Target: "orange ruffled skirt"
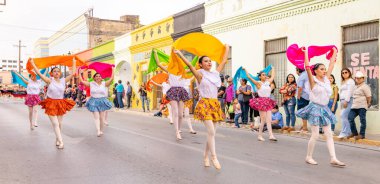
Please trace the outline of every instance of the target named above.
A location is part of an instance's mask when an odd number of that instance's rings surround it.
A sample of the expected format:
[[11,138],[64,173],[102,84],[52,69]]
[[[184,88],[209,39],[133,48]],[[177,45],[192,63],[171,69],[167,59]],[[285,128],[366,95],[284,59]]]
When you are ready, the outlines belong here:
[[194,113],[194,119],[200,120],[202,121],[207,120],[211,120],[214,122],[219,122],[223,120],[223,113],[221,109],[220,102],[219,103],[218,99],[213,99],[201,98],[198,102],[195,108]]
[[75,106],[75,102],[73,100],[67,99],[55,99],[47,98],[39,103],[42,107],[42,109],[45,109],[45,114],[49,115],[50,116],[60,116],[64,115],[67,111],[69,111]]

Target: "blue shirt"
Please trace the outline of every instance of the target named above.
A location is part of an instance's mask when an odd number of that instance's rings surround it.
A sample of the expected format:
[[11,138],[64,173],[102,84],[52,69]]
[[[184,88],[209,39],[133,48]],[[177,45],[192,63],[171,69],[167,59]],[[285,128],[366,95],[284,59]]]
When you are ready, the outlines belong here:
[[298,89],[299,87],[303,89],[302,90],[301,97],[305,99],[305,100],[309,100],[309,91],[307,90],[305,85],[308,84],[308,76],[306,71],[304,71],[299,77],[297,81],[297,96],[298,94]]
[[118,84],[116,87],[116,92],[121,93],[124,91],[124,88],[122,84]]
[[275,120],[279,120],[278,125],[282,127],[283,127],[283,119],[282,115],[279,111],[275,113],[272,113],[272,121]]

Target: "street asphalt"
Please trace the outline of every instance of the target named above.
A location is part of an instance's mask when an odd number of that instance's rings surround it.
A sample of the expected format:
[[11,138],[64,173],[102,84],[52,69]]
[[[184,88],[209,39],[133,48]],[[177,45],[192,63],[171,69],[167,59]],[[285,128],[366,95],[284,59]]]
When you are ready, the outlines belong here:
[[318,184],[322,183],[331,184],[380,184],[380,150],[354,147],[347,145],[336,144],[336,152],[339,159],[348,165],[344,168],[337,168],[329,165],[329,155],[325,142],[319,141],[315,147],[314,158],[320,165],[314,166],[306,164],[304,160],[307,147],[307,139],[280,135],[275,136],[280,140],[275,143],[269,141],[258,142],[256,133],[230,128],[218,127],[216,137],[216,148],[222,169],[217,171],[214,167],[204,168],[203,163],[203,154],[206,138],[206,129],[201,123],[194,122],[194,128],[198,133],[194,135],[188,133],[187,126],[183,124],[181,142],[175,139],[174,127],[168,123],[167,119],[154,117],[138,112],[125,111],[121,112],[110,111],[108,120],[110,125],[106,127],[104,137],[97,137],[92,114],[84,108],[75,108],[64,116],[63,137],[65,147],[62,151],[55,148],[55,136],[48,118],[40,108],[39,113],[39,126],[33,132],[29,128],[27,107],[20,102],[8,102],[0,101],[0,184],[22,183],[49,184],[90,184],[159,183],[169,184],[196,183],[204,184],[217,183],[238,184],[242,183],[277,184]]

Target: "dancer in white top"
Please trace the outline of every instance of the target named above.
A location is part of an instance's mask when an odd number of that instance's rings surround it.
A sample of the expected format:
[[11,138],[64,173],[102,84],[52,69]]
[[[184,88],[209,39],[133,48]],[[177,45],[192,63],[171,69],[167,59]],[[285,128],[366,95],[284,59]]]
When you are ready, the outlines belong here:
[[224,67],[227,62],[229,51],[229,46],[225,44],[225,50],[222,62],[217,67],[216,71],[211,71],[212,63],[209,57],[205,56],[200,57],[198,63],[201,69],[197,71],[191,64],[183,55],[178,49],[174,51],[184,62],[190,69],[197,81],[198,85],[198,89],[200,98],[196,106],[194,113],[194,118],[201,121],[205,124],[208,133],[206,146],[204,154],[204,166],[209,168],[210,164],[209,157],[209,153],[211,153],[212,162],[216,169],[221,169],[221,166],[217,158],[215,147],[215,142],[216,126],[213,124],[224,120],[223,115],[220,104],[217,97],[218,95],[218,89],[221,85],[221,81],[219,72],[223,70]]
[[172,116],[173,122],[175,127],[176,135],[177,140],[182,140],[181,134],[180,133],[180,129],[183,119],[184,106],[184,102],[190,99],[188,94],[185,89],[186,84],[186,80],[181,77],[183,76],[177,76],[169,73],[167,69],[167,67],[165,67],[161,64],[156,51],[154,51],[157,66],[161,68],[164,72],[168,73],[169,77],[168,81],[171,87],[170,88],[166,93],[166,97],[169,101],[170,99],[171,113],[173,114],[168,116]]
[[275,107],[276,103],[271,97],[270,99],[272,89],[271,87],[271,83],[273,82],[275,74],[274,68],[272,68],[271,73],[271,77],[268,79],[266,74],[263,72],[259,72],[259,77],[260,81],[257,81],[250,77],[249,73],[243,68],[246,72],[248,78],[256,85],[258,90],[257,91],[259,97],[251,99],[249,105],[254,109],[259,111],[261,121],[259,129],[258,140],[261,141],[265,141],[265,140],[262,135],[265,122],[267,124],[267,128],[269,133],[269,140],[273,141],[277,141],[277,139],[273,136],[271,121],[272,123],[272,114],[271,110]]
[[324,65],[320,63],[314,65],[313,69],[315,76],[312,74],[309,63],[308,51],[304,47],[302,50],[305,54],[305,68],[307,72],[309,81],[310,93],[310,104],[296,112],[296,115],[303,119],[307,119],[311,125],[312,135],[309,141],[308,145],[308,149],[306,159],[306,163],[313,165],[317,165],[317,163],[312,157],[316,141],[319,137],[319,127],[322,125],[326,139],[327,146],[330,154],[330,161],[331,165],[340,167],[344,167],[346,165],[344,163],[339,161],[336,156],[333,138],[332,136],[331,125],[336,123],[336,118],[335,116],[328,107],[329,98],[332,93],[332,91],[328,77],[332,72],[336,59],[337,51],[334,47],[333,54],[330,60],[329,66],[327,72]]
[[40,102],[40,96],[39,96],[41,85],[42,85],[41,80],[37,80],[36,75],[34,74],[29,74],[29,80],[27,80],[20,74],[16,72],[15,72],[23,81],[26,85],[27,83],[27,94],[25,98],[25,105],[27,105],[28,106],[29,114],[30,130],[34,130],[34,127],[38,127],[37,121],[38,111],[38,106],[37,106]]
[[113,80],[114,75],[112,71],[112,75],[110,79],[106,81],[104,81],[99,73],[95,73],[93,76],[94,81],[90,82],[85,81],[82,79],[82,75],[83,71],[81,69],[80,74],[79,81],[83,83],[85,86],[89,86],[90,90],[91,98],[86,102],[86,106],[89,111],[93,114],[97,131],[97,136],[99,137],[103,135],[104,126],[106,123],[106,111],[111,109],[112,107],[112,103],[107,99],[108,95],[107,91]]
[[39,103],[46,112],[44,113],[48,115],[54,129],[56,136],[56,145],[58,149],[63,149],[64,147],[61,131],[62,127],[63,116],[66,112],[71,110],[75,105],[74,100],[64,99],[64,92],[66,83],[70,81],[73,77],[75,73],[76,69],[76,62],[74,58],[73,60],[72,73],[65,78],[61,78],[61,72],[59,68],[55,67],[51,70],[51,74],[52,78],[49,78],[41,74],[32,59],[31,63],[36,74],[38,74],[44,82],[48,85],[47,94],[47,98]]

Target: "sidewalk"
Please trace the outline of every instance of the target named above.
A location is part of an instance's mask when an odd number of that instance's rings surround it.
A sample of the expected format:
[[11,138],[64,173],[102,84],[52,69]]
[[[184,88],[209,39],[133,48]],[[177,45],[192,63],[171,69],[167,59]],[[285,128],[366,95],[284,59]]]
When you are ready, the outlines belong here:
[[[348,139],[340,139],[336,136],[334,136],[334,141],[354,144],[358,144],[372,146],[380,147],[380,135],[378,134],[367,134],[365,139],[357,140],[357,142],[354,138]],[[305,137],[309,138],[311,135],[311,133],[301,133],[298,131],[293,131],[289,133],[286,131],[282,132],[281,130],[274,130],[274,133],[297,137]],[[138,113],[142,115],[149,116],[153,116],[153,114],[157,111],[143,112],[142,110],[136,109],[125,109],[121,110],[115,110],[115,112],[119,112],[126,111]],[[227,128],[234,128],[231,126],[235,125],[233,123],[221,122],[219,126]],[[241,123],[240,127],[241,126],[240,130],[245,131],[251,131],[249,123],[248,125],[242,125]],[[325,139],[324,135],[322,134],[321,133],[320,138],[321,139]],[[194,122],[192,115],[190,115],[191,117],[191,121]]]

